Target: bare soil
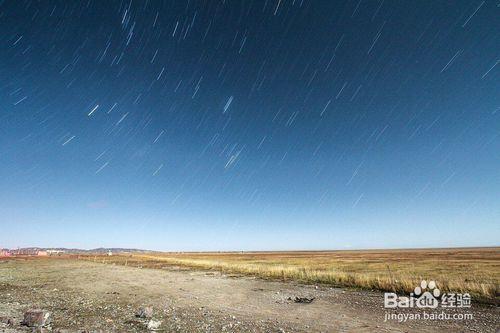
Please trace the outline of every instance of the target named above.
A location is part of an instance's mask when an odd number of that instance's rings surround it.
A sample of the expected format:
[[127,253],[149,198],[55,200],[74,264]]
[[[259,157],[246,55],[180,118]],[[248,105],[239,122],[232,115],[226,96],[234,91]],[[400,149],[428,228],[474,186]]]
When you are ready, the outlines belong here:
[[[500,328],[499,307],[474,302],[469,309],[453,310],[472,313],[474,318],[470,320],[412,320],[401,323],[394,320],[384,321],[385,313],[397,313],[383,308],[383,294],[379,292],[348,290],[288,282],[268,281],[250,277],[225,275],[217,272],[187,270],[182,268],[150,269],[95,263],[81,260],[44,258],[27,260],[12,259],[0,261],[0,332],[27,332],[32,330],[20,325],[25,309],[40,308],[52,312],[52,323],[45,331],[64,332],[147,332],[148,319],[135,318],[135,314],[141,306],[154,306],[154,319],[162,322],[158,331],[167,332],[497,332]],[[311,303],[295,303],[295,297],[315,298]]]

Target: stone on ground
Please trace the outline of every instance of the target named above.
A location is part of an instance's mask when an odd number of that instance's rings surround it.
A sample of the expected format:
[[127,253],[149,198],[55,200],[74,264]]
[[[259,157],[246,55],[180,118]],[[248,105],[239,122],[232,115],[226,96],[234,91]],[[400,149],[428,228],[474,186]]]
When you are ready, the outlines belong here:
[[44,310],[38,309],[30,309],[25,312],[24,315],[23,325],[25,325],[29,327],[41,327],[45,326],[49,323],[50,319],[50,312]]
[[136,316],[136,317],[145,319],[149,319],[153,317],[153,307],[142,307],[137,311]]
[[159,329],[159,326],[160,328],[162,322],[157,320],[151,320],[148,322],[147,329],[153,331]]

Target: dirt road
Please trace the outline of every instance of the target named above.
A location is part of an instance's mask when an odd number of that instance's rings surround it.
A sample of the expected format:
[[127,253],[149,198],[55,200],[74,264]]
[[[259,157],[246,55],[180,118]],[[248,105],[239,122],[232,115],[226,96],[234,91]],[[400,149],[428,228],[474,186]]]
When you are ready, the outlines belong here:
[[[56,259],[0,261],[0,319],[0,332],[25,332],[29,330],[18,325],[25,310],[35,306],[52,312],[51,331],[72,332],[146,332],[147,321],[136,318],[134,314],[140,306],[154,306],[154,319],[162,322],[159,331],[168,332],[496,332],[500,327],[499,311],[497,307],[473,304],[467,311],[473,314],[474,320],[413,320],[403,323],[394,320],[384,321],[386,311],[383,307],[383,294],[379,292],[353,291],[321,286],[302,285],[289,282],[272,282],[246,277],[229,276],[212,272],[182,270],[177,268],[159,270],[109,265],[76,260]],[[295,297],[315,298],[311,303],[295,303]],[[7,324],[7,318],[12,318],[15,324]]]

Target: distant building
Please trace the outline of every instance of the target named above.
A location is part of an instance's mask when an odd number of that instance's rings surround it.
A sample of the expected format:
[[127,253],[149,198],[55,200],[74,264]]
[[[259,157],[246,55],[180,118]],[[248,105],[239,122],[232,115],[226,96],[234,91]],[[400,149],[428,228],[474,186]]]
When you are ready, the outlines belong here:
[[48,256],[48,252],[44,250],[42,250],[35,248],[23,248],[25,249],[21,249],[11,250],[9,251],[12,256]]
[[20,248],[12,250],[6,249],[1,249],[0,247],[0,257],[21,256],[46,256],[65,253],[65,251],[63,250],[46,250],[35,248]]
[[112,251],[108,251],[107,255],[110,256],[114,255],[113,254]]
[[49,250],[45,251],[49,254],[47,255],[56,255],[63,254],[66,252],[63,250],[57,250],[51,249],[53,250]]

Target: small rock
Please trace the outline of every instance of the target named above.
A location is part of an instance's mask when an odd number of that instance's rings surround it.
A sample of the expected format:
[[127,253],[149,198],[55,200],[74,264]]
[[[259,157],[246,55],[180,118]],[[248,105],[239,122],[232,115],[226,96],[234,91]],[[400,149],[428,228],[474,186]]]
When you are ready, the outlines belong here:
[[12,318],[8,317],[0,317],[0,323],[6,324],[6,325],[10,326],[14,326],[15,322],[16,321]]
[[311,298],[305,297],[296,297],[292,300],[296,303],[311,303],[316,298],[312,297]]
[[148,323],[147,328],[148,330],[152,330],[152,331],[156,330],[161,326],[162,322],[160,321],[154,320],[150,320]]
[[27,310],[24,314],[24,319],[22,323],[24,325],[30,327],[41,327],[45,326],[49,323],[50,319],[50,312],[44,310],[38,309],[29,309],[31,310]]
[[145,319],[149,319],[153,317],[153,307],[143,307],[139,309],[136,314],[136,317]]

